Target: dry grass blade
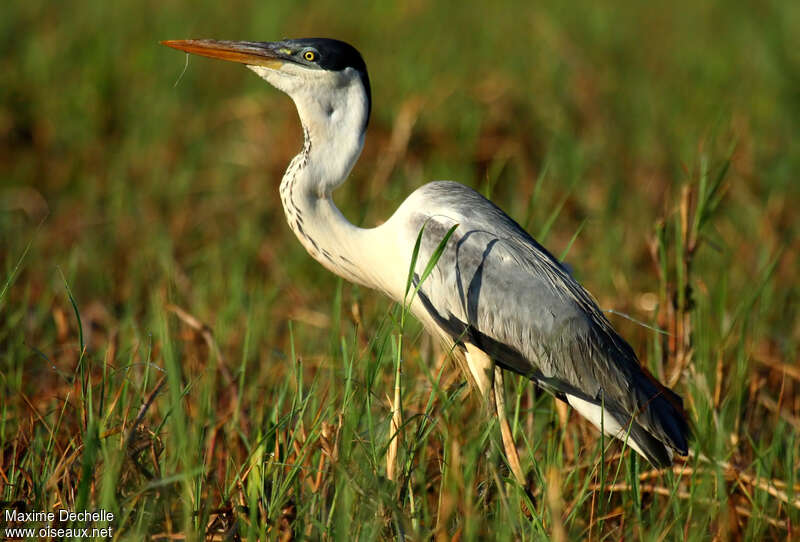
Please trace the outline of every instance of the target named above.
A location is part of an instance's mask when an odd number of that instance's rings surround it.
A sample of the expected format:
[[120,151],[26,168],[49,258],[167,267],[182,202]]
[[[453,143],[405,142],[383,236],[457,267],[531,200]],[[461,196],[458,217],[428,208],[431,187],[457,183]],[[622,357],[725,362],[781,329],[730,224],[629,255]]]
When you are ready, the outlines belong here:
[[141,451],[148,448],[151,449],[153,465],[158,468],[157,454],[154,443],[145,444],[137,443],[137,437],[139,434],[139,428],[143,421],[147,412],[155,400],[158,394],[166,382],[166,376],[162,376],[161,378],[139,409],[133,423],[129,429],[124,447],[129,457],[132,461],[135,467],[142,475],[148,479],[155,477],[139,462],[138,457]]
[[185,310],[173,304],[167,304],[166,308],[177,316],[183,322],[196,331],[200,333],[206,344],[209,349],[218,361],[217,366],[227,385],[233,401],[233,405],[239,405],[239,391],[236,382],[231,373],[213,335],[213,330],[206,324]]
[[[786,491],[787,487],[784,481],[773,479],[766,479],[745,472],[724,461],[719,461],[714,463],[722,467],[724,476],[727,480],[745,484],[763,491],[782,502],[800,510],[800,498],[790,498]],[[652,484],[642,484],[639,490],[643,492],[650,492],[666,496],[674,495],[686,499],[695,497],[682,488],[676,490]],[[616,483],[614,484],[591,484],[588,488],[595,491],[601,489],[612,492],[631,491],[631,486],[627,483]],[[675,475],[682,477],[711,472],[703,469],[696,469],[686,465],[674,465],[671,469]],[[642,472],[639,477],[640,482],[662,475],[663,470]],[[713,463],[701,454],[700,459],[708,463]],[[793,493],[800,493],[800,483],[794,489]]]
[[795,431],[800,431],[800,419],[797,417],[792,415],[784,409],[773,399],[763,392],[758,394],[758,402],[763,406],[772,412],[778,414],[781,418],[795,429]]
[[546,500],[552,523],[551,538],[554,542],[567,542],[567,534],[562,521],[562,514],[564,506],[561,490],[562,481],[559,470],[555,467],[550,467],[547,472]]
[[800,381],[800,366],[782,362],[769,355],[762,355],[760,356],[754,356],[754,361],[767,366],[780,372],[796,380]]
[[399,378],[398,377],[394,390],[394,400],[387,397],[392,413],[390,435],[391,440],[387,450],[386,463],[386,475],[389,480],[396,481],[397,477],[397,459],[399,447],[400,435],[400,429],[402,426],[402,416]]
[[[214,338],[212,329],[207,325],[194,316],[178,306],[171,304],[166,305],[167,310],[174,313],[182,321],[200,333],[209,348],[220,363],[221,368],[226,367],[224,358]],[[229,382],[233,380],[231,376],[227,371],[227,368],[223,369],[226,373],[225,375]]]
[[[680,499],[697,501],[696,497],[687,491],[681,489],[675,490],[662,486],[651,484],[641,484],[638,490],[644,493],[651,493],[668,497],[676,497]],[[790,529],[787,521],[769,517],[759,514],[754,514],[751,509],[745,507],[737,504],[735,507],[736,512],[748,517],[754,517],[767,522],[774,527],[786,530]],[[633,490],[628,483],[617,483],[603,486],[603,490],[611,492],[628,492]],[[706,499],[701,501],[708,505],[716,504],[715,501]],[[600,486],[595,484],[588,487],[592,490],[599,490]]]
[[135,419],[129,430],[128,436],[126,440],[126,447],[129,447],[133,440],[136,429],[142,422],[147,412],[165,383],[166,381],[166,376],[162,376],[158,383],[156,385],[138,411]]

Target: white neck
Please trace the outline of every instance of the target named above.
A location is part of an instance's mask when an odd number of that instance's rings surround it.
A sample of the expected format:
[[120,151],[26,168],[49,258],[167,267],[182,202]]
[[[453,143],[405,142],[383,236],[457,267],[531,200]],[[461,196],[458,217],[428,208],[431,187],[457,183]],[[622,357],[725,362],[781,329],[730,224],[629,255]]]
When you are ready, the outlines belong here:
[[[352,73],[340,72],[315,74],[318,85],[307,85],[308,81],[279,78],[269,71],[260,72],[253,68],[265,79],[291,96],[295,103],[303,126],[304,138],[303,149],[290,163],[280,185],[281,198],[288,224],[310,255],[331,271],[350,281],[372,288],[384,289],[383,284],[371,271],[375,267],[366,261],[373,245],[373,230],[358,228],[347,220],[332,201],[331,192],[345,180],[361,153],[368,108],[366,93],[360,79]],[[325,92],[312,93],[307,90],[321,84],[325,86]]]

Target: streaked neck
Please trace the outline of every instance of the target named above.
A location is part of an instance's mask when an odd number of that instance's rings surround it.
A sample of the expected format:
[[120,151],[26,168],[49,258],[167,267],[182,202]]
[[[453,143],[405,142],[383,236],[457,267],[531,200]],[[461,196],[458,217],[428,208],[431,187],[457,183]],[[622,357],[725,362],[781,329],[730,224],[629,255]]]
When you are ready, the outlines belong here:
[[372,288],[383,289],[379,279],[370,271],[374,268],[368,260],[374,243],[374,230],[356,227],[345,218],[333,202],[331,192],[344,181],[360,155],[363,144],[363,116],[339,103],[345,110],[338,110],[335,103],[330,111],[322,111],[332,104],[302,103],[295,99],[303,125],[304,139],[303,150],[290,162],[280,187],[281,198],[288,224],[310,255],[331,271],[348,280]]

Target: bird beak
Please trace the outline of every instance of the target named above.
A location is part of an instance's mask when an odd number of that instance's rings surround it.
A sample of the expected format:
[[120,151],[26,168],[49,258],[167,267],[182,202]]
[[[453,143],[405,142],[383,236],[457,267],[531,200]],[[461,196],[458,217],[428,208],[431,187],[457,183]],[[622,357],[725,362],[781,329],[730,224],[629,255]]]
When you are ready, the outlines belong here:
[[290,51],[284,47],[280,47],[276,44],[270,43],[235,41],[201,40],[167,40],[160,43],[166,46],[197,55],[240,63],[253,66],[262,66],[278,70],[290,56]]

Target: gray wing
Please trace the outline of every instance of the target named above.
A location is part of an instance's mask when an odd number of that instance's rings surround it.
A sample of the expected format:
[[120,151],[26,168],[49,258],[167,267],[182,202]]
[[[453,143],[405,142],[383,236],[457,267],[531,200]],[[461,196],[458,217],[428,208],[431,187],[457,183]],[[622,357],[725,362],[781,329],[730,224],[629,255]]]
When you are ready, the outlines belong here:
[[569,394],[605,407],[623,427],[631,426],[631,436],[643,441],[643,447],[651,448],[653,464],[669,464],[667,452],[659,442],[685,455],[687,428],[679,397],[656,381],[641,367],[633,350],[616,332],[588,293],[553,256],[496,206],[474,191],[457,183],[437,182],[423,187],[425,200],[433,203],[434,212],[418,211],[408,223],[409,235],[416,237],[421,227],[425,225],[417,266],[417,279],[447,231],[455,224],[459,223],[432,273],[423,283],[419,291],[420,301],[433,320],[457,342],[474,344],[486,352],[502,367],[527,376],[555,395]]

